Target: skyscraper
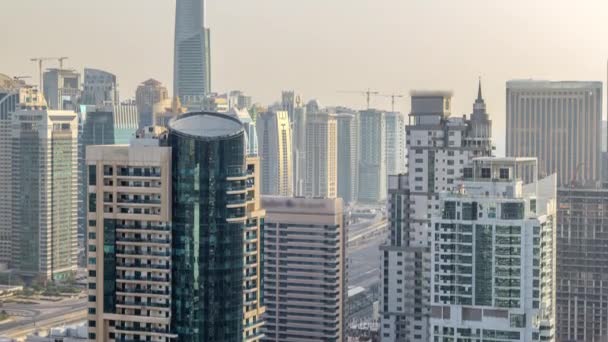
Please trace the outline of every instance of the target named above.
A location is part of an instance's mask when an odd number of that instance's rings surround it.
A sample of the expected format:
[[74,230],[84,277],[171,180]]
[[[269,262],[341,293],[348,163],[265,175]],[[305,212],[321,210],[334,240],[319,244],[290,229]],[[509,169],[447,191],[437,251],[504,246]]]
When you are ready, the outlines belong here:
[[23,85],[11,78],[3,74],[0,74],[0,269],[7,269],[12,258],[12,234],[13,230],[12,219],[12,157],[11,118],[13,113],[21,101],[20,95]]
[[360,125],[359,137],[360,141],[359,146],[359,187],[358,198],[360,202],[377,203],[385,200],[387,193],[386,160],[386,128],[385,113],[377,110],[360,111],[359,117]]
[[299,106],[294,109],[292,120],[292,148],[293,178],[294,182],[293,189],[295,195],[302,196],[304,192],[304,186],[306,170],[306,129],[308,112],[307,114],[305,106]]
[[406,172],[406,147],[405,118],[403,114],[398,112],[388,112],[385,114],[386,130],[386,146],[385,144],[386,152],[386,168],[387,176],[400,174]]
[[263,196],[263,207],[268,211],[264,228],[264,256],[265,260],[264,273],[264,296],[267,307],[265,336],[264,341],[345,341],[344,323],[346,284],[346,233],[344,225],[343,203],[341,199],[318,199]]
[[256,123],[258,142],[259,145],[258,150],[261,161],[261,168],[262,194],[289,196],[293,196],[292,149],[291,126],[289,122],[287,111],[270,111],[262,114],[257,118]]
[[556,335],[558,341],[595,342],[604,341],[608,336],[608,327],[605,323],[608,319],[608,310],[605,299],[608,295],[608,289],[605,278],[608,273],[608,255],[605,247],[608,242],[607,226],[608,218],[608,189],[563,188],[558,190],[557,228],[557,272]]
[[44,73],[43,92],[49,109],[54,110],[75,110],[81,98],[81,75],[74,70],[66,69],[49,69]]
[[243,125],[235,118],[215,113],[187,113],[170,122],[168,129],[153,126],[139,131],[130,146],[92,146],[88,150],[89,190],[89,301],[89,329],[91,339],[103,340],[204,341],[259,341],[262,336],[262,248],[264,212],[261,208],[259,193],[259,164],[256,156],[247,156]]
[[174,60],[174,95],[178,97],[187,108],[193,104],[201,104],[204,98],[211,90],[211,69],[210,46],[210,31],[206,24],[206,0],[177,0],[176,5]]
[[135,100],[140,118],[140,128],[152,125],[153,121],[153,117],[154,105],[158,103],[163,103],[170,98],[169,97],[167,89],[158,80],[150,79],[138,86],[136,93],[136,98]]
[[338,197],[342,198],[346,204],[356,202],[358,194],[359,154],[359,124],[357,114],[353,113],[338,112],[336,116],[337,123],[338,159],[337,165],[338,175]]
[[83,104],[100,106],[105,104],[112,105],[119,103],[119,97],[117,81],[115,75],[105,71],[96,69],[84,68],[84,84],[81,102]]
[[430,340],[431,333],[429,329],[431,311],[430,304],[431,261],[432,257],[431,250],[432,230],[431,219],[438,211],[437,197],[440,192],[455,190],[455,181],[461,177],[464,165],[474,157],[491,155],[492,147],[490,137],[471,133],[475,125],[483,126],[490,124],[487,113],[478,113],[469,120],[462,117],[451,117],[451,92],[413,92],[411,98],[411,111],[409,115],[409,124],[406,128],[408,155],[408,173],[389,177],[388,196],[388,217],[390,232],[390,239],[380,247],[382,253],[381,274],[382,281],[380,290],[381,340],[387,342],[410,340],[409,341],[425,342]]
[[65,279],[76,271],[77,263],[77,245],[78,169],[78,117],[73,111],[52,111],[40,106],[28,108],[24,106],[12,114],[12,187],[13,227],[20,227],[13,231],[13,246],[11,267],[24,277],[33,280],[56,280]]
[[568,185],[574,181],[577,185],[594,185],[601,180],[601,140],[602,101],[603,95],[601,82],[557,82],[526,80],[506,82],[507,121],[506,150],[507,156],[522,157],[538,157],[540,175],[546,175],[556,172],[558,177],[558,186]]
[[304,196],[309,197],[316,197],[333,198],[337,197],[338,184],[337,173],[338,163],[337,148],[337,122],[333,114],[326,112],[318,112],[307,116],[306,135],[306,158],[304,190]]
[[458,190],[439,194],[439,209],[432,219],[433,235],[432,243],[431,308],[431,341],[465,340],[472,341],[554,341],[555,317],[555,239],[556,179],[555,175],[524,185],[522,180],[528,168],[536,172],[536,158],[499,158],[485,157],[474,159],[470,166],[465,167],[463,180],[458,181]]

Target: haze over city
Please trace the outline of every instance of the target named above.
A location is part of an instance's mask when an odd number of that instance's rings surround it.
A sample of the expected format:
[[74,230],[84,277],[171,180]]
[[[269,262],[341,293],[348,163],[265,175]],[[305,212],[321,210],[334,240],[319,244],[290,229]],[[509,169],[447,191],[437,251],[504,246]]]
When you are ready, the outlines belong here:
[[608,130],[605,119],[608,66],[607,1],[519,0],[0,0],[0,32],[4,32],[0,63],[0,342],[291,342],[608,342]]
[[[325,105],[347,104],[357,108],[365,107],[364,96],[341,94],[337,90],[363,90],[369,88],[383,92],[408,94],[411,89],[445,89],[455,91],[453,115],[469,114],[471,99],[475,97],[477,77],[481,75],[488,109],[493,120],[497,153],[504,154],[505,80],[521,78],[560,80],[605,80],[608,27],[605,23],[608,3],[602,0],[593,0],[576,3],[566,0],[522,0],[500,1],[472,0],[447,1],[443,0],[309,0],[305,1],[265,0],[210,0],[207,4],[207,20],[211,33],[213,91],[221,92],[233,89],[245,90],[257,102],[265,104],[280,100],[280,90],[294,89],[306,98],[317,98]],[[10,4],[10,10],[0,11],[0,31],[12,33],[15,38],[0,59],[3,70],[12,70],[15,74],[36,76],[36,66],[29,61],[29,57],[62,55],[71,56],[66,65],[74,68],[95,67],[112,71],[119,77],[119,89],[123,98],[132,97],[138,84],[148,78],[155,78],[166,84],[171,93],[173,66],[173,43],[175,0],[115,0],[93,1],[69,0],[38,1],[32,0],[13,1],[5,0],[3,6]],[[372,106],[390,110],[390,99],[377,98],[372,101]],[[406,96],[399,104],[398,110],[409,112],[409,101]]]

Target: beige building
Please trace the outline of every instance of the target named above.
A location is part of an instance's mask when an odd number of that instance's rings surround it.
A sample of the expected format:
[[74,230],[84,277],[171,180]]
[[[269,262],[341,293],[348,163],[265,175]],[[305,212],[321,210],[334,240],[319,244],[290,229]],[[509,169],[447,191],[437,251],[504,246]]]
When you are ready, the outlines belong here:
[[338,159],[337,152],[337,121],[334,115],[324,112],[319,112],[308,116],[306,126],[306,145],[305,149],[306,157],[304,196],[309,197],[320,197],[333,198],[337,197],[338,185],[337,175],[338,167],[337,163]]
[[153,117],[154,105],[162,102],[170,98],[166,87],[162,85],[162,83],[153,79],[149,79],[137,87],[136,92],[136,101],[137,107],[140,117],[140,128],[143,127],[153,125]]
[[87,148],[88,225],[87,232],[88,238],[87,255],[89,275],[89,339],[100,341],[131,340],[168,341],[175,336],[170,332],[171,292],[171,148],[159,146],[157,139],[142,139],[134,146],[118,145],[91,146]]
[[601,179],[601,146],[602,101],[603,95],[601,82],[558,82],[527,80],[507,81],[506,98],[507,114],[506,155],[516,157],[537,157],[539,161],[539,173],[542,177],[557,172],[558,186],[568,186],[574,181],[576,185],[595,186]]
[[345,337],[344,332],[344,318],[346,283],[346,234],[344,224],[342,199],[316,199],[264,196],[261,202],[266,211],[266,221],[264,229],[264,298],[266,306],[266,324],[264,341],[343,341]]
[[257,134],[258,138],[258,151],[261,161],[261,166],[262,194],[272,195],[291,196],[293,191],[292,140],[292,132],[287,111],[271,111],[259,115],[256,121]]
[[[130,145],[94,146],[87,147],[88,201],[89,339],[99,341],[261,341],[265,306],[262,301],[262,227],[265,213],[260,204],[259,160],[255,155],[246,156],[245,131],[238,119],[215,113],[187,113],[171,121],[168,128],[154,127],[139,130]],[[209,158],[218,161],[217,167],[209,166]]]

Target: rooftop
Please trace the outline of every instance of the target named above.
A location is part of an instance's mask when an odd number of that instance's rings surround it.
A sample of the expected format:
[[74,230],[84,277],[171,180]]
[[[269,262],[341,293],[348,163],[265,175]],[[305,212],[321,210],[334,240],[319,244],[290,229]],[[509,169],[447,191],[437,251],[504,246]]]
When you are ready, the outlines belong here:
[[544,80],[522,79],[517,80],[511,80],[506,83],[507,88],[514,89],[546,89],[544,88],[553,89],[573,89],[596,88],[602,88],[602,81],[552,81]]
[[170,121],[169,126],[170,130],[194,137],[209,138],[231,137],[245,131],[239,119],[223,114],[208,112],[192,112],[177,117]]

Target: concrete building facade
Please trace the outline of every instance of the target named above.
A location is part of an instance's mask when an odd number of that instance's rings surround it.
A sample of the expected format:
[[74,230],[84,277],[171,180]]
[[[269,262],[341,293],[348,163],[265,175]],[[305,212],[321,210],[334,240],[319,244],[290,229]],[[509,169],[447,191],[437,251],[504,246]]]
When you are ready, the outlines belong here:
[[525,185],[522,180],[527,168],[536,170],[536,158],[497,158],[487,157],[474,159],[470,166],[465,167],[463,178],[458,184],[457,190],[441,192],[439,196],[439,214],[432,217],[433,235],[432,243],[431,292],[431,341],[465,340],[470,341],[555,341],[555,287],[556,253],[555,243],[556,175]]
[[346,281],[346,232],[344,224],[343,203],[341,199],[317,199],[264,196],[262,204],[267,213],[264,229],[264,256],[265,260],[264,275],[264,298],[267,308],[265,319],[267,320],[264,341],[344,341]]
[[49,109],[54,110],[71,110],[75,111],[81,97],[81,75],[74,70],[66,69],[48,69],[43,76],[43,92]]
[[509,81],[506,85],[507,122],[506,149],[507,156],[520,157],[539,157],[539,171],[541,175],[557,173],[559,186],[569,185],[572,181],[580,185],[595,185],[601,181],[601,137],[602,103],[603,94],[601,82],[558,82],[524,80],[520,81]]
[[153,124],[154,105],[158,103],[164,103],[165,101],[170,99],[167,89],[158,80],[150,79],[138,86],[136,90],[136,96],[135,100],[140,118],[139,129]]
[[359,131],[359,182],[358,201],[368,203],[378,203],[386,200],[387,190],[386,163],[386,128],[385,113],[377,110],[366,110],[359,113],[360,130]]
[[333,114],[325,112],[321,112],[308,115],[306,127],[306,169],[304,187],[304,197],[318,197],[333,198],[337,197],[338,184],[337,171],[338,166],[337,145],[337,121]]
[[117,80],[115,75],[105,71],[96,69],[86,68],[84,70],[84,80],[82,98],[80,102],[82,104],[99,106],[108,104],[113,105],[120,102],[118,88]]
[[490,137],[471,134],[474,125],[491,125],[480,93],[478,97],[482,111],[469,120],[463,117],[451,117],[451,92],[413,92],[411,98],[411,110],[406,131],[408,155],[408,173],[389,177],[388,197],[388,216],[390,237],[385,244],[380,247],[382,260],[380,294],[381,340],[386,342],[393,341],[414,341],[425,342],[430,340],[430,309],[432,217],[438,212],[437,194],[442,191],[452,191],[455,187],[455,181],[462,176],[462,170],[469,160],[475,157],[491,155],[492,147]]
[[405,116],[401,113],[397,112],[388,112],[385,114],[386,130],[386,142],[385,146],[386,150],[386,169],[387,175],[398,175],[406,172],[406,132],[405,128],[406,124]]
[[256,121],[256,125],[258,140],[258,150],[261,161],[261,187],[262,194],[289,196],[293,195],[292,133],[287,111],[271,111],[260,114]]
[[346,204],[352,203],[357,201],[359,183],[358,179],[359,171],[359,121],[356,113],[342,113],[338,112],[336,116],[337,123],[338,149],[337,156],[338,160],[337,164],[338,182],[338,197],[342,198]]

